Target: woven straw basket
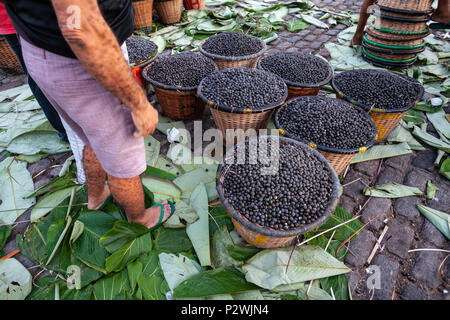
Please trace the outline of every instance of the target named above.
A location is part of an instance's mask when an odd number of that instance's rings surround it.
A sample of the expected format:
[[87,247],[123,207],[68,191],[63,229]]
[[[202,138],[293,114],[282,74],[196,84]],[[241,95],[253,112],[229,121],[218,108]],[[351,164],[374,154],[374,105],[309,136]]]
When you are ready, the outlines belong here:
[[[218,169],[218,176],[216,186],[221,201],[231,218],[236,230],[245,241],[259,248],[276,248],[291,242],[298,236],[312,230],[319,228],[329,218],[336,207],[339,200],[339,192],[340,184],[336,174],[330,165],[321,154],[314,150],[313,151],[319,160],[326,164],[330,171],[333,181],[333,192],[329,203],[322,216],[313,223],[298,227],[297,229],[284,231],[273,229],[269,227],[264,227],[258,224],[252,222],[235,210],[224,193],[223,184],[226,177],[227,169],[228,165],[226,163],[228,157],[233,157],[235,149],[245,142],[242,142],[228,150]],[[279,144],[294,144],[300,148],[309,148],[304,144],[289,138],[279,137]],[[249,141],[259,138],[257,137],[252,137]]]
[[183,4],[185,9],[188,10],[193,10],[191,9],[198,10],[204,10],[206,6],[206,0],[183,0]]
[[7,72],[13,74],[18,74],[23,73],[23,70],[17,57],[14,52],[11,48],[8,43],[5,39],[0,39],[0,69],[2,69]]
[[201,53],[207,57],[213,60],[218,66],[220,70],[231,68],[256,68],[258,61],[259,57],[264,53],[267,48],[265,42],[256,37],[249,35],[246,36],[254,38],[262,44],[262,49],[258,52],[251,55],[243,56],[223,56],[210,53],[204,50],[203,47],[204,43],[214,36],[211,37],[201,42],[198,48]]
[[432,9],[431,7],[433,0],[378,0],[377,3],[380,8],[391,11],[395,12],[399,12],[413,14],[425,14],[430,13]]
[[[161,106],[163,113],[171,119],[174,120],[192,120],[201,118],[204,110],[205,104],[197,95],[197,87],[177,87],[165,85],[148,77],[148,70],[160,59],[165,59],[171,56],[167,56],[165,57],[157,58],[152,61],[143,69],[142,74],[147,81],[153,85],[158,101]],[[217,71],[218,67],[212,60],[208,59],[211,64],[214,65],[214,70]]]
[[427,33],[421,34],[409,34],[411,35],[403,34],[397,34],[390,32],[381,31],[376,29],[371,26],[370,26],[365,30],[367,30],[367,34],[368,34],[376,38],[381,39],[388,41],[394,41],[398,42],[409,41],[420,40],[429,35],[430,34],[429,30],[429,28]]
[[179,22],[182,14],[183,0],[171,0],[169,1],[157,1],[155,6],[158,14],[163,24],[173,24]]
[[151,32],[152,24],[153,1],[154,0],[146,0],[142,1],[132,2],[134,9],[135,13],[134,20],[134,29],[143,31],[147,34]]
[[[227,142],[227,130],[236,130],[240,129],[244,131],[251,129],[255,129],[255,130],[267,128],[268,123],[273,114],[274,110],[278,107],[283,104],[286,99],[288,92],[286,84],[284,84],[284,93],[281,100],[256,110],[236,108],[215,104],[204,96],[201,92],[204,82],[208,79],[204,78],[198,87],[197,93],[200,98],[209,106],[217,128],[222,132],[224,142]],[[235,137],[233,144],[239,143],[238,142]]]
[[406,50],[419,49],[424,48],[426,44],[423,39],[409,40],[402,41],[394,40],[396,41],[382,39],[375,37],[367,32],[364,36],[364,42],[369,45],[381,48],[397,50]]
[[406,21],[394,20],[385,16],[376,16],[375,21],[375,25],[384,30],[392,30],[396,33],[415,34],[420,33],[418,34],[424,33],[427,29],[427,20],[418,22],[410,22]]
[[[336,98],[343,99],[366,110],[374,123],[377,129],[378,133],[376,139],[376,143],[380,143],[384,141],[395,128],[399,123],[403,117],[406,113],[413,105],[401,108],[391,109],[387,110],[387,109],[372,108],[372,107],[364,105],[355,101],[352,97],[346,96],[339,88],[336,83],[335,78],[333,78],[332,82],[332,86],[336,93]],[[421,90],[416,99],[415,105],[422,99],[424,93],[424,89],[421,85]],[[406,79],[413,82],[420,84],[417,80],[400,74],[395,74],[398,76]]]
[[[324,80],[318,83],[312,84],[305,84],[293,82],[285,79],[282,80],[286,83],[288,90],[288,95],[286,101],[296,97],[303,96],[316,96],[320,90],[321,87],[329,82],[333,76],[333,70],[331,66],[327,63],[328,75]],[[264,59],[271,56],[277,54],[268,55],[260,58],[257,64],[258,69],[263,70],[262,63]]]
[[[319,145],[313,142],[309,142],[297,137],[292,136],[289,132],[286,132],[281,126],[279,122],[279,113],[285,108],[289,109],[289,103],[292,101],[297,101],[302,99],[302,97],[298,97],[290,100],[287,102],[276,111],[274,115],[274,122],[275,126],[279,131],[281,135],[298,141],[306,144],[310,147],[314,149],[319,151],[330,164],[338,175],[350,164],[351,160],[355,157],[357,153],[364,152],[374,144],[376,140],[376,132],[371,141],[365,145],[357,148],[351,149],[341,149],[329,147],[323,145]],[[370,119],[369,115],[361,108],[359,108],[361,112],[365,115],[368,120]],[[375,128],[375,124],[370,121],[372,124],[374,130]]]

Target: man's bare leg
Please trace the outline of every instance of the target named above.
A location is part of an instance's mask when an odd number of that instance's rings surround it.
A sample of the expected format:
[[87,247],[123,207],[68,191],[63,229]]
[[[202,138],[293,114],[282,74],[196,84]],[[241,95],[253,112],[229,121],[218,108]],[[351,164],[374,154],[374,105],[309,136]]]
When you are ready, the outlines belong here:
[[363,34],[368,19],[370,15],[368,12],[368,8],[376,1],[374,0],[364,0],[360,12],[360,16],[356,31],[352,39],[350,44],[353,45],[360,45],[362,44]]
[[[151,208],[145,209],[144,202],[144,193],[140,177],[128,178],[118,178],[108,175],[108,182],[112,194],[114,198],[121,206],[124,210],[130,222],[140,223],[150,228],[156,225],[160,217],[161,212],[161,208],[158,206]],[[169,217],[171,210],[171,208],[167,201],[163,201],[164,209],[164,214],[163,221]]]
[[448,0],[439,0],[437,9],[436,10],[433,14],[431,18],[433,21],[440,22],[445,24],[450,22],[450,1]]
[[101,207],[101,206],[111,193],[108,186],[105,185],[106,179],[106,173],[100,163],[95,154],[93,150],[90,146],[85,146],[83,153],[83,164],[86,178],[88,195],[88,209],[92,210],[96,210]]

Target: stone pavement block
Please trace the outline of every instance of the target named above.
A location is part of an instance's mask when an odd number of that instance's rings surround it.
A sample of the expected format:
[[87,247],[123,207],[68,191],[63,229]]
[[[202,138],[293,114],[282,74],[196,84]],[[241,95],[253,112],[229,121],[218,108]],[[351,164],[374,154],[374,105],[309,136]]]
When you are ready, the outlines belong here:
[[324,43],[318,42],[313,42],[309,47],[312,49],[316,50],[320,48],[323,44]]
[[312,41],[316,39],[316,36],[315,36],[311,34],[303,38],[304,41]]
[[330,41],[329,40],[330,38],[331,37],[325,34],[324,34],[317,38],[317,41],[324,42]]
[[401,183],[402,183],[403,178],[402,176],[402,172],[397,169],[391,168],[392,167],[387,167],[383,169],[382,169],[379,174],[376,183],[376,185],[380,185],[392,182]]
[[386,239],[386,248],[390,253],[394,254],[403,259],[408,255],[408,250],[409,250],[414,239],[414,231],[411,227],[408,222],[404,223],[401,223],[397,220],[393,220],[389,222],[388,227],[389,227],[384,239]]
[[437,174],[432,181],[439,189],[435,195],[435,199],[431,200],[426,200],[426,205],[440,211],[446,212],[450,212],[450,182],[444,178]]
[[413,152],[412,154],[408,154],[400,156],[389,158],[385,160],[384,159],[384,164],[392,167],[402,171],[404,173],[407,169],[411,160],[414,156]]
[[412,162],[412,164],[416,167],[424,169],[428,171],[432,171],[435,169],[434,164],[435,158],[436,160],[437,152],[434,150],[424,150],[426,151],[421,151],[417,152]]
[[331,36],[335,36],[342,31],[334,28],[333,29],[329,29],[325,34]]
[[363,195],[362,190],[367,187],[365,186],[370,184],[370,179],[364,175],[357,173],[356,171],[350,170],[346,176],[343,182],[344,188],[344,194],[350,197],[357,202],[361,203],[364,198],[367,198]]
[[50,159],[46,158],[40,160],[39,161],[29,165],[28,168],[29,173],[30,171],[31,176],[33,176],[51,166],[51,162]]
[[352,165],[352,169],[356,170],[357,171],[370,177],[375,175],[377,172],[380,160],[369,160],[371,161],[366,161],[357,163]]
[[309,43],[305,41],[297,41],[299,42],[295,43],[295,47],[300,49],[307,48],[308,48]]
[[346,273],[347,278],[350,291],[352,294],[353,296],[358,284],[358,283],[360,279],[359,275],[355,272],[354,271],[352,272]]
[[339,206],[341,207],[348,212],[352,214],[354,214],[353,213],[357,207],[357,205],[355,201],[349,197],[348,197],[344,195],[340,198]]
[[[413,267],[411,272],[412,276],[422,283],[430,288],[434,289],[438,287],[440,282],[440,276],[438,272],[438,268],[445,256],[443,252],[427,251],[417,251],[410,254],[415,259],[415,263]],[[422,244],[418,248],[429,248],[431,247],[426,245]]]
[[427,220],[429,219],[425,219],[422,229],[420,233],[420,237],[438,247],[442,247],[447,241],[445,237],[442,234],[432,223]]
[[[371,221],[368,226],[368,228],[377,231],[381,229],[384,225],[384,221],[391,209],[392,205],[391,200],[384,198],[371,198],[362,212],[361,222],[364,223]],[[378,214],[379,214],[378,218],[374,219]],[[370,220],[375,219],[372,221]]]
[[310,30],[306,29],[302,29],[304,30],[299,31],[297,34],[303,38],[307,36],[309,33],[310,35]]
[[421,204],[421,197],[404,197],[402,198],[395,199],[394,204],[394,212],[396,216],[403,216],[416,225],[420,227],[423,222],[423,217],[420,213],[417,208],[417,204]]
[[51,182],[53,180],[47,175],[42,175],[38,177],[34,180],[34,190],[37,190],[47,184]]
[[415,284],[408,282],[407,282],[400,296],[401,299],[406,300],[428,300],[428,295],[425,291]]
[[292,36],[288,38],[287,37],[287,41],[293,44],[294,44],[298,41],[302,39],[302,37],[297,35],[296,36]]
[[394,259],[384,255],[378,253],[373,260],[372,265],[378,266],[380,269],[380,289],[375,289],[374,298],[378,300],[391,300],[396,282],[397,276],[399,269],[399,263]]
[[294,47],[291,47],[287,49],[286,52],[290,53],[293,52],[298,52],[298,49]]
[[349,247],[349,252],[345,258],[345,262],[353,266],[358,268],[363,266],[366,262],[376,242],[376,239],[372,232],[365,229],[363,229],[354,240],[350,242]]
[[288,48],[292,46],[292,44],[286,41],[280,41],[280,43],[275,45],[275,48],[279,49],[283,51]]
[[428,180],[432,180],[433,176],[429,173],[415,168],[409,172],[406,176],[404,180],[404,184],[410,186],[419,188],[422,192],[425,192],[426,186]]

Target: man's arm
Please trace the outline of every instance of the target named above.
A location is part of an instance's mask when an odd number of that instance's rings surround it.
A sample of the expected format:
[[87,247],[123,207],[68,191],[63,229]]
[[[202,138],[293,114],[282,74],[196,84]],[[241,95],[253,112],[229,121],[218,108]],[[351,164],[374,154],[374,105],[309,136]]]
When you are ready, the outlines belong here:
[[[112,92],[121,102],[131,109],[134,123],[137,129],[134,136],[145,136],[154,132],[158,121],[158,113],[148,101],[143,89],[139,85],[130,71],[129,67],[124,58],[116,38],[104,19],[101,13],[96,0],[51,0],[55,11],[62,34],[76,56],[89,73],[108,90]],[[79,22],[79,27],[73,27],[74,22]],[[74,19],[73,14],[80,14]]]

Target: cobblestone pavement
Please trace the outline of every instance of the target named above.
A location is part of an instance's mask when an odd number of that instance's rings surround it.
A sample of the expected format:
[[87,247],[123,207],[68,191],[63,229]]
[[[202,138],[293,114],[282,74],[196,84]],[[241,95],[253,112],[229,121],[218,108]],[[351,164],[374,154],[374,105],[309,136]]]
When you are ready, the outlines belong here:
[[[431,299],[450,300],[450,295],[445,293],[450,287],[450,258],[443,262],[447,254],[442,252],[430,251],[409,252],[409,250],[426,248],[450,250],[450,242],[426,219],[417,210],[416,205],[421,203],[441,211],[450,212],[450,183],[439,174],[433,163],[436,156],[436,151],[431,149],[402,156],[381,160],[368,161],[350,166],[343,178],[344,192],[339,203],[342,207],[353,214],[362,214],[360,219],[364,224],[378,215],[350,244],[345,262],[352,270],[348,277],[353,299],[401,299],[424,300]],[[328,59],[329,55],[323,44],[330,41],[335,41],[335,36],[347,26],[340,24],[328,30],[311,26],[297,33],[281,31],[278,39],[270,44],[268,53],[282,51],[296,51],[318,53]],[[424,191],[428,180],[432,181],[439,189],[434,200],[425,200],[420,197],[411,197],[395,199],[369,198],[361,194],[364,187],[391,182],[396,182],[416,187]],[[70,153],[48,157],[28,167],[33,176],[42,171],[47,170],[35,179],[35,186],[38,188],[57,176],[60,166]],[[362,1],[358,0],[351,1],[313,0],[318,6],[358,12]],[[27,81],[23,75],[15,76],[6,74],[0,70],[0,91],[23,84]],[[24,232],[28,223],[19,223],[29,219],[29,211],[21,217],[4,251],[9,252],[16,248],[15,235]],[[367,284],[370,274],[369,269],[380,273],[380,289],[369,290]],[[203,119],[203,131],[214,126],[214,122],[209,112],[205,112]],[[154,136],[161,141],[161,152],[165,153],[168,147],[167,138],[157,131]],[[378,249],[369,264],[368,259],[382,232],[386,231]],[[20,254],[17,257],[26,267],[31,267],[32,263]],[[193,121],[186,121],[186,127],[193,132]],[[429,133],[436,135],[433,127],[429,125]],[[32,274],[37,274],[38,269],[31,269]],[[156,100],[154,96],[149,100]],[[446,113],[450,112],[447,106]]]

